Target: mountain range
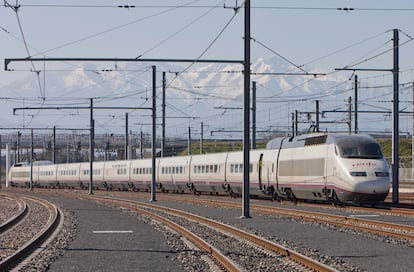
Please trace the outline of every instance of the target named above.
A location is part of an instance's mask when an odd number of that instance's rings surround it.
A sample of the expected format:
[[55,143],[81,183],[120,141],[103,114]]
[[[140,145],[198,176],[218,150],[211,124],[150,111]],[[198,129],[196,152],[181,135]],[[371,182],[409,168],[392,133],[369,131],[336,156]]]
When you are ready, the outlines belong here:
[[[22,78],[0,88],[2,100],[0,123],[3,128],[12,127],[53,127],[80,128],[84,129],[89,127],[90,112],[84,108],[89,107],[91,97],[95,107],[152,107],[152,65],[156,65],[157,103],[157,117],[161,116],[162,71],[166,76],[166,99],[167,133],[173,136],[184,136],[190,125],[197,134],[202,121],[207,134],[240,138],[243,121],[243,66],[233,64],[182,64],[162,63],[152,64],[140,62],[134,63],[123,63],[97,63],[75,64],[62,63],[63,69],[46,68],[46,72],[22,74]],[[353,95],[353,80],[339,73],[321,76],[324,72],[317,69],[306,70],[302,67],[295,67],[278,58],[253,60],[251,68],[251,80],[256,82],[257,131],[289,131],[292,123],[292,112],[298,111],[299,127],[304,131],[315,118],[315,100],[320,100],[320,111],[347,110],[347,98]],[[125,110],[93,110],[98,133],[123,133]],[[127,111],[130,117],[129,126],[132,131],[150,131],[151,112],[147,110],[131,110]],[[347,113],[327,113],[323,116],[338,123],[324,126],[328,130],[348,130],[343,123],[348,117]],[[25,107],[80,107],[76,109],[44,110],[18,110],[13,116],[13,109]],[[385,89],[364,92],[361,96],[367,98],[380,94],[386,95],[389,90]]]

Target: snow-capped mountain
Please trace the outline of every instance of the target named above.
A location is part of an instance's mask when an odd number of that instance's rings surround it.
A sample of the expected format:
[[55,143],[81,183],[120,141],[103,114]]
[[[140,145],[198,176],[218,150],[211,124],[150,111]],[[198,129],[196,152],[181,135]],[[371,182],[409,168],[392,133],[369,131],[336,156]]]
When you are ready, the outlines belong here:
[[[21,79],[1,88],[2,100],[0,123],[2,127],[68,127],[85,128],[89,127],[89,111],[82,109],[40,110],[20,110],[13,116],[13,108],[36,107],[49,106],[54,107],[77,106],[88,107],[90,98],[94,98],[94,106],[127,107],[151,107],[152,85],[152,65],[156,65],[157,73],[157,115],[161,116],[161,100],[162,72],[166,72],[166,104],[167,126],[169,133],[181,135],[186,132],[184,128],[189,126],[197,127],[201,121],[211,131],[241,130],[242,126],[243,88],[243,69],[242,65],[226,64],[196,64],[190,65],[162,63],[158,64],[138,63],[94,64],[77,65],[63,70],[51,70],[46,72],[26,74]],[[251,80],[256,82],[257,90],[257,130],[289,130],[291,125],[291,113],[296,110],[302,113],[315,111],[315,100],[321,100],[321,111],[336,108],[346,109],[346,98],[353,95],[352,88],[353,81],[339,75],[323,76],[302,75],[303,71],[277,58],[255,60],[251,67]],[[94,115],[98,127],[97,132],[122,132],[123,118],[125,110],[95,110]],[[150,122],[150,114],[148,110],[127,110],[131,116],[131,130],[148,129],[145,125]],[[299,122],[309,121],[307,116],[300,115]],[[324,73],[315,69],[306,72],[311,74]],[[339,120],[344,115],[333,116]]]

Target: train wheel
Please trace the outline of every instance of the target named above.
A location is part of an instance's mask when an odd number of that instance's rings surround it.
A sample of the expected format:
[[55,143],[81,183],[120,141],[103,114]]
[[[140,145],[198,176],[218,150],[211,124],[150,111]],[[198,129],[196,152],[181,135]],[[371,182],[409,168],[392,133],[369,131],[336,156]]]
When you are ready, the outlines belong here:
[[287,198],[295,204],[297,204],[298,201],[292,190],[289,187],[285,192],[287,196]]

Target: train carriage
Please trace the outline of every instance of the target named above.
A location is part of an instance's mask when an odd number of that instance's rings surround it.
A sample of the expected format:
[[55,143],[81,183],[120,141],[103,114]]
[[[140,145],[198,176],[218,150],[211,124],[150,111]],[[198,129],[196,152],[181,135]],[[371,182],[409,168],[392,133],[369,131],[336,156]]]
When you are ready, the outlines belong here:
[[33,166],[33,178],[34,186],[47,187],[54,187],[58,186],[57,179],[57,165],[55,164],[43,164],[41,165],[37,164]]
[[116,188],[117,189],[129,189],[128,183],[130,180],[130,176],[131,160],[125,160],[123,161],[107,161],[104,163],[103,176],[103,185],[110,189]]
[[147,191],[151,189],[152,179],[152,160],[133,160],[131,161],[130,172],[130,180],[128,184],[129,187],[135,190],[143,190]]
[[331,183],[328,174],[328,163],[332,162],[333,148],[332,144],[326,144],[327,135],[312,137],[313,138],[298,137],[290,141],[287,139],[281,149],[278,157],[277,184],[280,191],[284,194],[291,195],[299,199],[309,199],[326,200],[327,189]]
[[[104,172],[105,162],[94,162],[92,171],[93,173],[92,178],[93,176],[93,187],[106,187],[106,185],[104,182]],[[82,163],[81,162],[80,167],[79,186],[85,188],[89,187],[90,177],[90,163]]]
[[[383,156],[378,143],[369,135],[354,135],[318,133],[291,137],[277,138],[269,141],[265,149],[250,151],[249,177],[251,194],[264,194],[279,198],[360,203],[377,203],[385,200],[390,188],[389,167]],[[244,161],[243,152],[235,152],[163,158],[156,159],[155,175],[158,189],[165,191],[184,191],[218,193],[228,193],[232,195],[241,195],[243,190]],[[151,159],[136,160],[93,162],[93,180],[95,186],[110,188],[151,190],[153,172]],[[48,163],[36,162],[33,166],[33,180],[35,185],[44,186],[68,185],[72,182],[82,187],[88,187],[90,163],[52,165]],[[28,186],[30,179],[30,164],[20,163],[15,165],[10,169],[9,178],[12,186]]]
[[279,152],[279,150],[265,150],[252,150],[250,154],[250,161],[251,167],[250,174],[251,194],[274,194],[276,187],[276,169],[277,171],[276,163]]
[[9,171],[9,175],[8,179],[11,186],[22,187],[29,187],[30,185],[30,175],[31,169],[30,164],[26,163],[16,163],[12,168],[10,172]]
[[226,178],[226,169],[225,165],[227,157],[227,153],[220,153],[216,154],[197,155],[191,156],[191,161],[189,185],[191,190],[200,192],[223,193],[229,191],[228,184]]
[[61,187],[71,187],[80,186],[80,163],[71,163],[67,164],[59,164],[57,168],[57,184]]
[[171,191],[182,192],[187,191],[192,188],[190,188],[188,183],[189,179],[190,156],[186,156],[182,157],[171,157],[163,158],[158,160],[158,170],[157,179],[158,185],[162,190],[167,191]]

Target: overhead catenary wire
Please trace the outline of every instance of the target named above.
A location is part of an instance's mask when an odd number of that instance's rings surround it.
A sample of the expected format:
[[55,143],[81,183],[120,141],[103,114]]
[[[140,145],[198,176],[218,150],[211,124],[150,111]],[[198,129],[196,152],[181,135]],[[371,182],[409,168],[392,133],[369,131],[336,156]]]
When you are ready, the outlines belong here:
[[[20,7],[20,5],[14,5],[14,6],[10,4],[5,0],[4,0],[4,4],[8,7],[14,11],[18,24],[22,39],[26,53],[30,59],[31,55],[28,44],[26,40],[22,25],[18,11]],[[43,99],[45,97],[45,93],[41,83],[40,74],[39,76],[40,71],[36,69],[36,68],[33,62],[31,62],[31,65],[33,70],[36,74],[39,90],[40,88],[40,94]]]
[[[165,10],[159,11],[154,13],[123,24],[119,25],[113,27],[81,38],[52,48],[44,51],[37,55],[49,53],[58,49],[62,49],[62,48],[82,42],[108,33],[125,27],[131,25],[144,21],[148,19],[156,17],[170,12],[174,10],[184,6],[188,4],[200,1],[201,0],[193,0],[186,4],[179,6],[170,7]],[[32,57],[37,56],[36,54]]]
[[[42,8],[108,8],[117,9],[121,8],[130,9],[140,9],[145,8],[149,9],[166,8],[184,8],[193,9],[200,8],[202,9],[215,7],[212,5],[167,5],[163,4],[157,5],[128,4],[122,5],[103,5],[99,4],[93,5],[83,4],[19,4],[23,7]],[[280,10],[297,10],[320,11],[342,11],[346,12],[365,11],[371,11],[375,12],[378,11],[401,12],[413,12],[414,8],[398,8],[400,7],[388,8],[366,7],[365,8],[353,7],[327,7],[321,6],[317,7],[301,6],[266,6],[252,5],[250,9],[257,9]]]
[[[194,19],[185,25],[181,27],[181,28],[170,35],[161,41],[156,44],[139,55],[137,58],[141,58],[142,57],[148,53],[152,51],[156,48],[163,44],[175,36],[194,24],[194,23],[198,21],[210,13],[215,9],[213,8],[211,8],[204,13]],[[221,1],[218,5],[220,5],[225,2],[223,1]]]
[[308,72],[304,70],[301,66],[297,65],[285,57],[281,55],[274,50],[254,38],[251,38],[252,40],[268,50],[282,59],[286,62],[292,65],[303,72],[307,74],[308,74]]
[[[197,60],[201,59],[215,43],[233,21],[236,16],[237,16],[238,12],[236,11],[224,26],[219,32],[216,36],[210,43],[199,55],[196,59]],[[182,72],[188,71],[195,63],[193,63],[189,65],[181,71],[177,73],[175,77],[167,84],[167,88],[180,76]]]

